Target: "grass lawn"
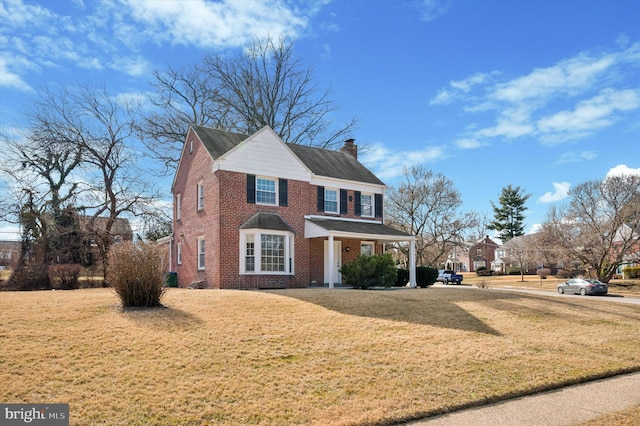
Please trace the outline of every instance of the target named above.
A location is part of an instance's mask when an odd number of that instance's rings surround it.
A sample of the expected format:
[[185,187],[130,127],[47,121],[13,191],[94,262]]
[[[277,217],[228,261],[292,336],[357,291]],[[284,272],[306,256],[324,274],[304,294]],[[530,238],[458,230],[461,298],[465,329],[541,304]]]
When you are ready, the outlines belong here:
[[433,288],[374,291],[314,289],[269,291],[240,291],[168,289],[163,308],[122,311],[112,289],[0,293],[0,401],[15,403],[70,403],[71,424],[139,425],[266,424],[306,424],[328,425],[373,424],[404,420],[622,372],[640,371],[640,306],[605,302],[596,298],[555,298],[482,289]]

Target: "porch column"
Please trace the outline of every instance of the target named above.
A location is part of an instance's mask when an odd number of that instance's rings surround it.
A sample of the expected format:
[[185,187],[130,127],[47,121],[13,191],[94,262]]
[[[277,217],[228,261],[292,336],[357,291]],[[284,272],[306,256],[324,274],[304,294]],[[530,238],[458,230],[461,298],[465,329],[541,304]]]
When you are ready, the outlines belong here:
[[329,234],[328,239],[328,258],[327,260],[329,268],[328,267],[328,272],[329,288],[334,288],[334,276],[333,278],[334,267],[333,269],[335,255],[334,250],[334,239],[333,235]]
[[410,288],[416,288],[417,284],[416,283],[416,250],[415,239],[411,239],[410,243],[409,264],[409,268]]

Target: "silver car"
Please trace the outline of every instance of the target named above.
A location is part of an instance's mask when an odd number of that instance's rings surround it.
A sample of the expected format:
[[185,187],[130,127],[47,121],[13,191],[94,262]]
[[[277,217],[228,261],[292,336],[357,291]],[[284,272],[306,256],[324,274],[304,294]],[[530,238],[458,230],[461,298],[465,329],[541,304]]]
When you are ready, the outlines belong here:
[[606,295],[608,292],[608,288],[607,284],[595,279],[589,279],[575,278],[557,286],[557,290],[559,294],[570,293],[584,295]]

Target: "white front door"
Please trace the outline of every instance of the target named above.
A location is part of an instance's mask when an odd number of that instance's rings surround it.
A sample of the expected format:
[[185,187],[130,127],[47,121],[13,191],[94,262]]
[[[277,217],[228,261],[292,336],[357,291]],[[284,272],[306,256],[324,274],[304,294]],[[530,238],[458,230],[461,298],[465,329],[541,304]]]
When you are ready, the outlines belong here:
[[329,257],[329,244],[328,240],[324,240],[324,280],[325,284],[329,284],[328,281],[330,274],[330,267],[333,267],[333,278],[334,284],[341,284],[341,275],[339,271],[341,267],[341,241],[333,241],[333,264],[330,264]]

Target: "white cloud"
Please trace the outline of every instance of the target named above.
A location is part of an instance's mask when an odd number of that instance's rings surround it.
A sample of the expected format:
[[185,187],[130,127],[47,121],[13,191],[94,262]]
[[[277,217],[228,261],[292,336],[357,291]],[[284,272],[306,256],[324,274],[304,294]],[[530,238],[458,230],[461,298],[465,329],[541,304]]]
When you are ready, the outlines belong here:
[[445,0],[422,0],[422,6],[421,4],[422,14],[422,19],[425,21],[430,22],[438,18],[446,13],[450,6],[449,1]]
[[543,203],[547,203],[559,201],[564,199],[568,197],[568,195],[571,185],[569,182],[553,182],[554,190],[556,192],[548,192],[546,193],[538,199],[538,202]]
[[579,102],[573,111],[561,111],[551,116],[541,118],[536,125],[543,136],[550,135],[552,141],[561,141],[575,139],[598,129],[609,126],[615,121],[615,112],[620,111],[626,111],[640,108],[640,96],[639,91],[631,90],[616,91],[612,89],[605,89],[598,95],[590,99]]
[[556,165],[585,161],[592,160],[597,157],[597,153],[594,151],[584,151],[580,152],[566,152],[560,155],[554,163]]
[[[134,0],[122,0],[123,5],[128,9],[130,18],[144,25],[142,32],[144,36],[160,44],[166,43],[198,46],[203,48],[212,47],[237,47],[245,45],[255,37],[262,38],[269,35],[273,37],[294,37],[307,26],[307,19],[299,8],[288,8],[284,2],[279,0],[260,1],[256,0],[211,2],[203,0],[180,1]],[[132,36],[131,33],[122,36]]]
[[11,88],[26,92],[34,92],[33,88],[23,80],[21,76],[13,72],[11,72],[8,68],[6,59],[4,57],[0,57],[0,87]]
[[464,79],[450,82],[430,100],[430,105],[451,105],[460,101],[461,110],[470,113],[482,114],[483,120],[494,115],[490,121],[474,123],[475,130],[465,132],[465,138],[475,139],[481,142],[489,138],[499,138],[514,139],[533,136],[543,143],[558,143],[575,140],[589,136],[627,117],[629,112],[640,108],[640,90],[636,89],[637,70],[640,65],[640,43],[621,43],[611,50],[595,53],[584,52],[558,62],[552,66],[536,68],[527,74],[507,81],[495,82],[501,74],[495,71],[491,73],[475,73]]
[[435,161],[445,157],[445,153],[443,148],[438,146],[427,147],[421,150],[407,151],[390,150],[381,144],[374,144],[362,152],[359,156],[359,160],[376,174],[382,180],[396,178],[402,174],[403,168]]
[[610,169],[606,175],[606,177],[619,176],[637,175],[640,176],[640,168],[631,168],[624,164],[620,164]]
[[458,148],[465,149],[475,149],[483,146],[485,145],[476,139],[464,138],[456,141],[455,144]]

